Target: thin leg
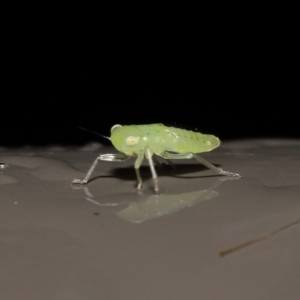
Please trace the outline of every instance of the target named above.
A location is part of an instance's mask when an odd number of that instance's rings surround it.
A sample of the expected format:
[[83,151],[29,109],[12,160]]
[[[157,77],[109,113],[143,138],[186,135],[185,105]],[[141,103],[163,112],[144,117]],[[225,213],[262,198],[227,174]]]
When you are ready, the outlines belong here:
[[140,190],[141,190],[142,186],[142,180],[139,169],[142,162],[144,158],[144,154],[142,150],[141,152],[139,152],[138,156],[135,162],[134,167],[136,173],[138,184],[137,189]]
[[150,168],[152,175],[152,176],[154,183],[154,189],[156,194],[160,193],[159,192],[158,181],[156,172],[152,158],[152,154],[150,150],[148,149],[150,148],[146,148],[146,156],[149,161]]
[[100,156],[99,160],[104,161],[108,161],[121,162],[125,161],[129,159],[129,158],[130,157],[125,154],[120,152],[120,153],[109,154],[105,154],[101,155]]
[[99,160],[101,160],[101,154],[100,156],[96,158],[96,159],[93,163],[91,167],[84,178],[84,179],[80,180],[82,179],[75,179],[71,182],[74,184],[86,184],[88,181]]
[[225,171],[220,168],[218,168],[213,165],[203,158],[197,154],[193,154],[193,155],[197,160],[208,168],[214,171],[218,174],[223,175],[235,177],[240,177],[240,175],[236,173],[228,172],[230,171]]
[[114,154],[107,154],[99,155],[93,163],[91,167],[84,178],[85,179],[75,179],[71,182],[74,184],[86,184],[88,181],[98,162],[99,161],[114,161],[119,162],[127,160],[130,157],[122,153],[116,153]]
[[172,159],[189,159],[193,158],[193,154],[191,153],[183,153],[185,154],[178,153],[174,153],[166,151],[164,151],[161,156],[165,159],[167,160]]

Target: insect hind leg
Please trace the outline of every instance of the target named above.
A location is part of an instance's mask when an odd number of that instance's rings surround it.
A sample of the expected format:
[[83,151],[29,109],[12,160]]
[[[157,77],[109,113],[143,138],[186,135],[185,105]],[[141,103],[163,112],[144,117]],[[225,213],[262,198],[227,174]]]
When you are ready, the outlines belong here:
[[233,177],[242,177],[239,174],[227,171],[225,171],[220,168],[214,166],[214,165],[210,163],[199,155],[197,154],[193,154],[194,158],[195,158],[202,164],[208,168],[214,171],[218,174]]

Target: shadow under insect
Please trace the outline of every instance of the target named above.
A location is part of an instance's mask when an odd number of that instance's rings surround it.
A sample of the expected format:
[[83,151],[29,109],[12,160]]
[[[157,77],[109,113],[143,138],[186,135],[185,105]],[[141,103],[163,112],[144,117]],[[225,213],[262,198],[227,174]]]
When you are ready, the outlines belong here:
[[[208,173],[203,174],[204,171],[210,171],[204,166],[196,163],[194,164],[176,164],[175,166],[171,166],[165,163],[163,163],[156,167],[158,177],[166,176],[167,177],[184,178],[182,179],[194,178],[219,177],[221,175],[215,174],[206,174]],[[111,176],[106,177],[114,177],[123,180],[132,181],[136,181],[136,175],[133,166],[129,166],[123,167],[120,166],[111,170]],[[152,178],[152,175],[148,165],[144,165],[140,167],[141,174],[144,180],[148,180]],[[103,177],[104,176],[98,176],[91,179],[90,181]],[[213,164],[217,167],[221,165]]]

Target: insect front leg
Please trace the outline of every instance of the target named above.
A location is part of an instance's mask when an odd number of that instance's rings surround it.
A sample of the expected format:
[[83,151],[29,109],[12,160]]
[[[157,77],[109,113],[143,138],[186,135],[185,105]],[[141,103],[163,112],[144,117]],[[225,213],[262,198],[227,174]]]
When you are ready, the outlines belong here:
[[98,162],[99,161],[114,161],[118,162],[127,160],[130,157],[122,153],[119,153],[115,154],[106,154],[100,155],[97,157],[88,171],[86,175],[82,180],[80,179],[75,179],[71,182],[74,184],[86,184],[88,181]]
[[100,160],[101,155],[98,157],[97,157],[88,171],[86,175],[82,180],[80,179],[74,179],[72,182],[72,184],[86,184],[88,181],[99,160]]
[[193,154],[193,155],[197,160],[208,168],[209,168],[214,171],[218,174],[223,175],[234,177],[240,177],[240,175],[236,173],[231,172],[222,170],[221,168],[216,167],[212,164],[210,163],[206,160],[197,154]]

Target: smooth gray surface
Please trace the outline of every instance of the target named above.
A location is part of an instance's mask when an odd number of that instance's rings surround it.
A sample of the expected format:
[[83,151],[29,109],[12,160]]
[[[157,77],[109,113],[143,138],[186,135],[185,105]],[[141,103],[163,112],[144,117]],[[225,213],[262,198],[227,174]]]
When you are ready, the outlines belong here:
[[136,182],[132,159],[124,163],[104,162],[99,163],[87,188],[71,187],[71,181],[75,178],[82,178],[99,152],[112,153],[112,148],[106,149],[96,144],[81,149],[52,147],[41,149],[26,148],[16,150],[0,149],[0,169],[0,299],[18,300],[47,299],[64,300],[91,299],[146,299],[206,299],[255,300],[264,299],[300,299],[300,225],[296,224],[265,239],[221,257],[220,252],[269,233],[300,218],[300,140],[248,140],[222,144],[220,148],[203,156],[212,163],[220,166],[225,170],[240,173],[242,178],[238,180],[223,180],[193,160],[174,161],[175,171],[168,164],[157,169],[161,194],[155,197],[149,168],[146,161],[140,171],[144,180],[143,192],[139,193],[135,191]]

